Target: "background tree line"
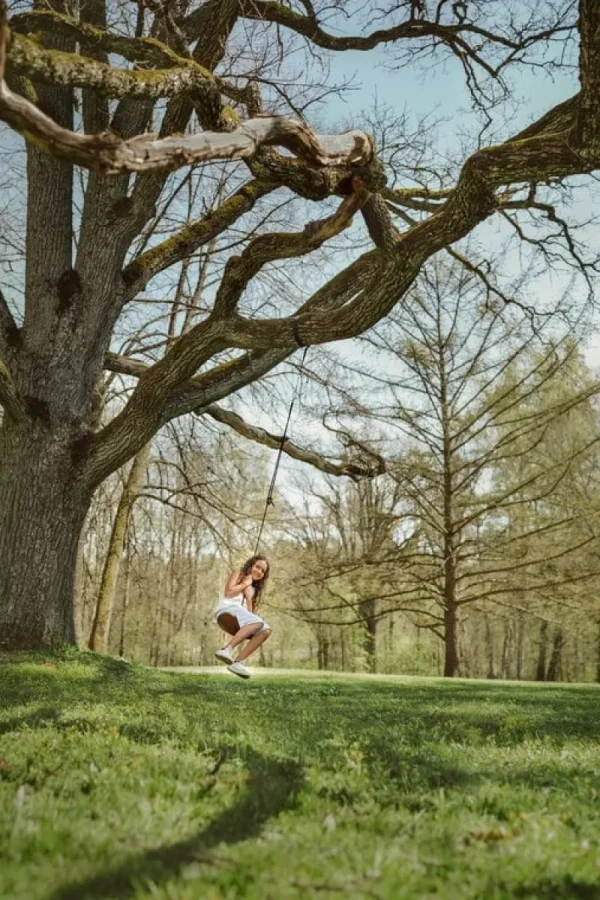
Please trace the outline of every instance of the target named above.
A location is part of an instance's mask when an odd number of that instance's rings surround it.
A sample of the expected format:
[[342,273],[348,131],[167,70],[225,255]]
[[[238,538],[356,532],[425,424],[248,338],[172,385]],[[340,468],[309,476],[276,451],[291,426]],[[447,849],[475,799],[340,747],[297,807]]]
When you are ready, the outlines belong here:
[[[315,426],[316,416],[348,451],[379,459],[383,475],[354,480],[308,471],[285,456],[275,505],[269,509],[263,547],[274,566],[265,615],[274,620],[275,632],[261,660],[268,665],[542,680],[596,680],[600,673],[600,567],[598,545],[600,498],[599,380],[584,360],[580,344],[555,314],[540,324],[520,305],[487,297],[479,279],[456,262],[427,268],[403,309],[366,335],[362,355],[314,354],[289,385],[289,397],[302,390],[294,434]],[[211,613],[227,571],[251,552],[262,513],[272,461],[265,450],[215,423],[210,430],[189,417],[167,431],[97,496],[81,545],[77,619],[83,641],[93,635],[100,601],[111,611],[93,647],[154,664],[209,664],[218,639]],[[334,385],[325,377],[333,364],[338,374]],[[118,577],[109,578],[117,557],[120,562]],[[116,543],[114,526],[125,511]]]

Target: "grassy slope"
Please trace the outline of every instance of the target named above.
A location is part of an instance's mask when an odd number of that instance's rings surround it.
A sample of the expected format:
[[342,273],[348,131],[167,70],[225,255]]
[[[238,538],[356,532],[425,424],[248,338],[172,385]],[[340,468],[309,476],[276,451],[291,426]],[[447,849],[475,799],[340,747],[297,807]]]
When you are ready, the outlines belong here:
[[371,897],[451,900],[511,898],[600,898],[600,688],[593,686],[543,686],[519,684],[262,677],[246,684],[232,678],[159,673],[74,651],[60,659],[28,656],[0,667],[0,897],[12,900],[82,900],[88,898],[182,900]]

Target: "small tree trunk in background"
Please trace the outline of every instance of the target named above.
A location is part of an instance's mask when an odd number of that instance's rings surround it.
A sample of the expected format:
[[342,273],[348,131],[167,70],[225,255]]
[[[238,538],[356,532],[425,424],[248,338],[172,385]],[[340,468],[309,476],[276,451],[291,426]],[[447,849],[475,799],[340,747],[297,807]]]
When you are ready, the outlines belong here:
[[472,676],[472,669],[471,671],[472,660],[468,651],[469,643],[466,633],[466,625],[464,620],[459,619],[457,626],[457,646],[458,650],[459,666],[454,675],[468,678]]
[[536,681],[545,681],[546,675],[546,663],[548,644],[548,624],[545,620],[541,622],[540,630],[539,647],[536,671]]
[[[387,640],[387,664],[386,671],[395,671],[395,668],[393,664],[394,654],[394,619],[392,614],[388,619]],[[420,633],[417,630],[417,635]]]
[[123,596],[123,605],[119,644],[119,655],[122,659],[125,655],[125,639],[127,624],[127,613],[129,605],[131,582],[131,568],[129,552],[130,548],[128,539],[126,539],[125,546],[125,580]]
[[564,640],[562,629],[559,628],[554,634],[551,657],[546,678],[546,681],[555,681],[560,680],[562,655],[562,652]]
[[94,619],[88,645],[91,650],[102,653],[108,652],[108,642],[117,584],[123,550],[131,509],[141,490],[147,468],[151,445],[149,442],[136,456],[128,475],[116,512],[102,577]]
[[512,622],[509,620],[505,620],[501,660],[501,678],[505,680],[509,678],[509,667],[510,655],[509,651],[512,638]]
[[364,635],[362,645],[365,654],[367,665],[367,671],[374,673],[377,671],[377,658],[376,654],[377,646],[377,629],[378,621],[376,617],[376,600],[360,601],[359,607],[361,616],[364,620]]
[[453,602],[444,609],[444,671],[443,673],[445,677],[453,677],[458,674],[459,666],[458,639],[458,626],[457,607]]
[[327,637],[323,637],[317,636],[318,645],[317,656],[317,664],[319,670],[327,670],[329,667],[329,641]]
[[600,617],[598,617],[597,622],[598,632],[597,630],[596,647],[596,681],[600,684]]
[[518,620],[517,638],[516,657],[516,676],[517,680],[522,680],[523,674],[523,660],[524,646],[525,624],[525,620],[523,614],[521,613]]
[[492,630],[488,616],[485,616],[485,623],[486,644],[487,650],[487,679],[495,679],[494,656],[494,642]]
[[156,666],[158,662],[159,649],[163,615],[163,567],[161,561],[157,561],[158,571],[158,577],[156,578],[157,586],[156,602],[153,610],[151,636],[149,641],[148,662],[149,666]]
[[[576,631],[573,643],[573,679],[576,683],[582,681],[581,672],[581,659],[580,636],[579,631]],[[566,680],[570,680],[570,673],[567,672]]]

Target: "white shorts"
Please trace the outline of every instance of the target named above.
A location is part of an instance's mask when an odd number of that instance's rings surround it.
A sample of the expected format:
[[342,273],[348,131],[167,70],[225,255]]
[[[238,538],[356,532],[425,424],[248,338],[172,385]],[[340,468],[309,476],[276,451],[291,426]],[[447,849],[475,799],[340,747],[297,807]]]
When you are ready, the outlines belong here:
[[219,608],[215,614],[215,620],[217,623],[220,616],[224,614],[230,615],[236,618],[240,629],[248,625],[258,625],[255,634],[259,634],[267,631],[271,631],[271,627],[260,617],[255,614],[250,612],[239,604],[232,604],[231,606]]

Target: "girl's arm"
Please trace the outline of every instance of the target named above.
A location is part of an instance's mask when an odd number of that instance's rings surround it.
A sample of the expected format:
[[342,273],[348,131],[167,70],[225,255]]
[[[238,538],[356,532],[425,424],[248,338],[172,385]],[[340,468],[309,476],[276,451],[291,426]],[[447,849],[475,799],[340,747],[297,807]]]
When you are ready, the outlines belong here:
[[247,602],[247,608],[250,613],[254,612],[254,589],[252,586],[248,586],[243,592]]
[[240,593],[245,591],[252,583],[252,575],[244,575],[241,571],[237,570],[230,574],[225,586],[224,593],[224,597],[233,597]]

